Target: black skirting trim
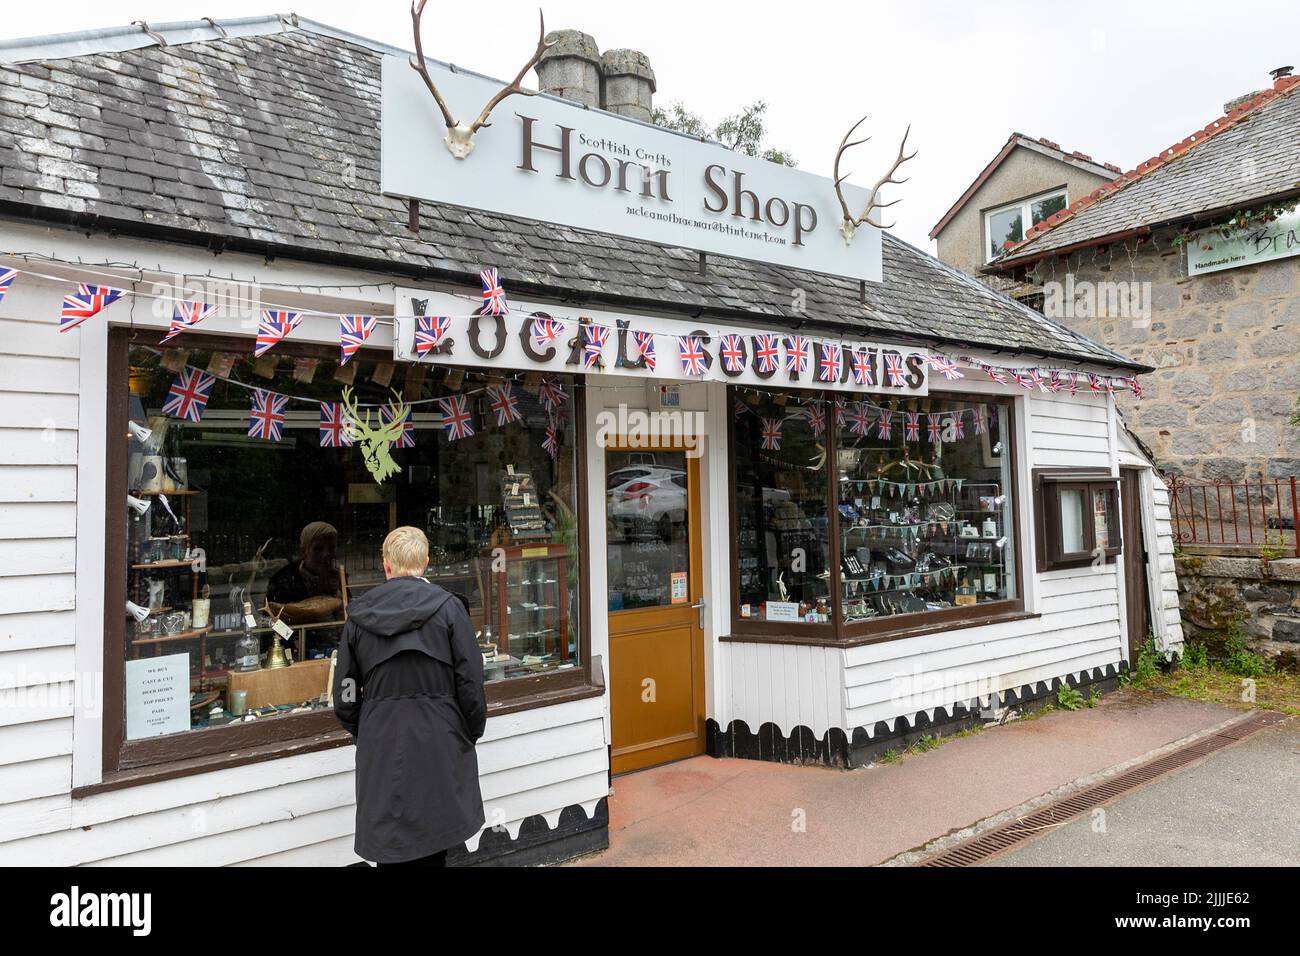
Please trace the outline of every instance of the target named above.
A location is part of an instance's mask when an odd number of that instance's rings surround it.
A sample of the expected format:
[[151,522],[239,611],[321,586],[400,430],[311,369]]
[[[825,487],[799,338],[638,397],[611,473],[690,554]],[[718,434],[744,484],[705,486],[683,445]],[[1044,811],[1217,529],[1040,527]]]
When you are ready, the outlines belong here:
[[[861,766],[880,757],[888,750],[902,750],[926,735],[946,735],[956,733],[980,723],[979,710],[971,710],[964,702],[936,708],[932,718],[924,712],[898,717],[892,730],[884,721],[877,722],[871,735],[861,726],[847,733],[842,728],[832,728],[818,739],[808,727],[796,726],[787,737],[775,723],[764,723],[755,734],[744,720],[733,720],[725,730],[712,718],[707,721],[706,734],[707,754],[714,756],[848,768]],[[1069,675],[1051,680],[1045,690],[1026,685],[1002,692],[1002,706],[1018,706],[1055,696],[1061,686],[1089,687],[1108,692],[1118,687],[1120,670],[1115,664],[1085,671],[1081,680]]]
[[517,838],[512,840],[508,832],[489,829],[483,832],[476,850],[470,852],[460,845],[448,851],[447,866],[531,866],[555,864],[592,852],[607,849],[609,844],[607,798],[601,798],[592,817],[579,805],[569,805],[561,811],[558,826],[552,830],[542,815],[530,816],[523,821]]

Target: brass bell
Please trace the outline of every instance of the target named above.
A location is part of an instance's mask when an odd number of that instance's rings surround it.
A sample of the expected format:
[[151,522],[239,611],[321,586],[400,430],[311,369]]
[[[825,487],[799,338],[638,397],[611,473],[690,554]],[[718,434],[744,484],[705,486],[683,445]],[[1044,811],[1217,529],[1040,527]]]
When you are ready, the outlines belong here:
[[274,637],[273,642],[267,653],[267,669],[272,669],[289,667],[290,663],[286,655],[280,636],[277,633]]

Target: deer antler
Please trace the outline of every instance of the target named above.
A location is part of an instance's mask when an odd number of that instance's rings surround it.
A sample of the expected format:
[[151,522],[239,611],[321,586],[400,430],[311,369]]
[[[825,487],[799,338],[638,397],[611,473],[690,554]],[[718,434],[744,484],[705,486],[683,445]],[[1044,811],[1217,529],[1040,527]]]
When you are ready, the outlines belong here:
[[458,159],[464,159],[474,148],[473,136],[479,129],[489,126],[488,119],[495,107],[504,99],[515,94],[529,96],[536,95],[536,91],[522,89],[521,84],[528,71],[535,66],[552,43],[547,43],[543,14],[539,8],[539,39],[535,51],[511,83],[501,89],[490,99],[473,122],[467,126],[454,118],[445,100],[437,88],[428,71],[423,54],[421,36],[421,18],[427,0],[413,0],[411,10],[416,55],[410,61],[412,67],[420,74],[443,114],[447,129],[444,141],[452,155]]
[[897,199],[887,203],[879,203],[879,191],[884,185],[891,184],[900,185],[909,179],[895,179],[894,174],[902,164],[916,156],[916,151],[905,155],[905,148],[910,129],[909,125],[900,144],[898,155],[891,167],[874,185],[870,201],[861,216],[855,217],[850,211],[842,190],[842,183],[850,174],[840,174],[840,160],[849,148],[869,141],[869,136],[849,143],[849,138],[866,119],[865,115],[854,124],[845,135],[837,151],[834,165],[835,189],[841,205],[843,217],[841,232],[847,244],[851,241],[859,226],[867,224],[883,229],[892,228],[894,224],[884,225],[870,219],[872,212],[890,207],[902,199]]

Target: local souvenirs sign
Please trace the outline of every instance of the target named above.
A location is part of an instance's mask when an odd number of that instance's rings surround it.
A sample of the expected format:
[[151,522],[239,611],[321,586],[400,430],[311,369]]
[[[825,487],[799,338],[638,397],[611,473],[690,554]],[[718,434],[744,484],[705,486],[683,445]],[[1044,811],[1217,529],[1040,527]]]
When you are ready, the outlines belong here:
[[914,396],[928,395],[928,374],[932,366],[922,354],[878,344],[818,336],[805,331],[779,331],[713,325],[659,317],[641,317],[594,310],[560,312],[549,306],[510,299],[509,307],[496,314],[468,314],[465,299],[445,294],[399,288],[394,308],[394,356],[400,360],[474,368],[557,373],[600,374],[684,381],[713,381],[752,386],[777,385],[850,392]]
[[[725,147],[547,96],[511,97],[498,104],[489,124],[476,131],[472,151],[458,159],[443,143],[448,125],[421,77],[404,56],[387,56],[382,65],[381,186],[384,193],[499,213],[706,252],[869,281],[881,281],[881,231],[863,228],[848,242],[841,232],[842,210],[833,181],[736,152]],[[453,72],[429,59],[426,67],[453,113],[477,109],[499,91],[501,83],[466,72]],[[845,184],[841,188],[850,207],[865,208],[872,192]]]

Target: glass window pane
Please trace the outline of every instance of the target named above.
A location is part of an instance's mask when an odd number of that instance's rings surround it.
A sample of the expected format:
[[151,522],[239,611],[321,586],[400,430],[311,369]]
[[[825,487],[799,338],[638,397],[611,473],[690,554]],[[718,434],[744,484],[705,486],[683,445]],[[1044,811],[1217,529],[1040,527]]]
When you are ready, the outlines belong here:
[[[549,413],[535,388],[517,382],[512,389],[521,420],[500,428],[485,399],[486,380],[469,376],[456,392],[466,397],[476,433],[450,442],[432,399],[453,393],[439,376],[408,382],[402,366],[385,386],[372,381],[378,366],[364,352],[349,363],[357,404],[375,417],[394,392],[412,402],[413,446],[388,448],[397,471],[379,483],[368,470],[363,444],[327,448],[320,404],[342,401],[337,363],[279,346],[269,378],[259,376],[240,343],[231,342],[230,371],[215,381],[198,423],[161,411],[179,371],[221,365],[221,355],[206,351],[168,352],[137,345],[129,353],[129,416],[153,430],[147,442],[130,441],[127,488],[149,508],[129,518],[127,599],[141,609],[142,620],[126,619],[127,687],[143,688],[147,662],[169,657],[184,678],[187,712],[135,730],[138,737],[218,726],[254,713],[262,720],[301,708],[322,709],[330,655],[337,647],[348,602],[384,581],[381,542],[393,527],[410,524],[425,530],[431,548],[427,579],[466,599],[491,681],[576,665],[578,657],[578,550],[572,380],[560,379],[567,400]],[[289,396],[278,442],[249,435],[251,387]],[[269,682],[257,676],[282,654],[294,669],[294,680]],[[267,609],[292,628],[277,648]],[[549,422],[555,426],[555,457],[542,446]],[[253,607],[253,626],[245,633],[243,603]],[[153,678],[178,682],[160,670]]]
[[994,258],[1002,253],[1007,242],[1019,242],[1023,237],[1022,211],[1019,207],[993,213],[987,216],[989,244],[990,242],[989,257]]
[[1086,551],[1084,539],[1084,492],[1079,489],[1065,489],[1060,492],[1061,549],[1063,554],[1075,554]]
[[1095,535],[1095,548],[1104,550],[1119,546],[1118,540],[1114,540],[1118,529],[1115,519],[1115,490],[1111,488],[1093,489],[1093,515]]
[[1034,201],[1031,205],[1032,224],[1037,225],[1052,215],[1066,207],[1066,197],[1063,192],[1055,195]]
[[737,408],[734,435],[739,604],[737,615],[740,619],[831,624],[826,457],[824,435],[826,404],[805,393],[746,393]]
[[1002,437],[1008,433],[1007,410],[1003,405],[934,399],[911,407],[846,401],[839,436],[838,471],[841,581],[846,624],[1002,600],[1016,597],[1010,462]]
[[606,455],[607,492],[606,496],[608,605],[610,612],[685,603],[687,593],[680,582],[675,593],[673,583],[688,580],[690,565],[687,463],[684,451],[629,452],[612,450]]

